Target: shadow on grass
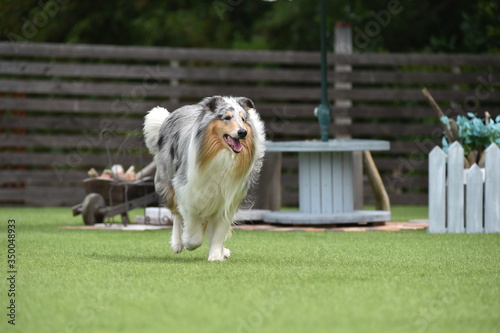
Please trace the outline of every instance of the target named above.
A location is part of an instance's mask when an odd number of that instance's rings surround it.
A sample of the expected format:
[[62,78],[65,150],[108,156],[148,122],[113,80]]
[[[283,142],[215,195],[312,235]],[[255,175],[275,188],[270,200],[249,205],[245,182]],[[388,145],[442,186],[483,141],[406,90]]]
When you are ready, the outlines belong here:
[[251,265],[256,264],[275,264],[277,265],[289,262],[294,262],[297,260],[290,258],[276,258],[248,256],[239,257],[235,256],[230,258],[223,262],[209,262],[205,254],[201,252],[200,253],[192,255],[181,253],[176,255],[174,254],[142,256],[138,255],[114,254],[101,254],[97,253],[86,256],[88,258],[99,261],[106,261],[116,263],[126,263],[159,264],[201,264],[205,263],[214,264],[220,263],[225,264]]
[[161,263],[161,264],[170,263],[194,263],[199,262],[207,259],[205,258],[189,256],[169,256],[165,255],[151,256],[140,256],[120,254],[93,254],[88,256],[90,258],[96,260],[110,261],[115,263],[119,262],[124,263],[152,263],[156,264]]

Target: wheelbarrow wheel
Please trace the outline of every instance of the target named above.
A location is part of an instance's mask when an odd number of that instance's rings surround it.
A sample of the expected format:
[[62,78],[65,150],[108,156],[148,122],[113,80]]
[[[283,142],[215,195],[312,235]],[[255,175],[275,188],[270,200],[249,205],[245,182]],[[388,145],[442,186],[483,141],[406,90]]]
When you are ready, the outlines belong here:
[[99,194],[95,193],[89,193],[85,198],[82,204],[82,214],[83,220],[86,225],[93,225],[96,223],[102,223],[104,220],[104,215],[98,211],[102,208],[105,208],[105,201],[103,197]]

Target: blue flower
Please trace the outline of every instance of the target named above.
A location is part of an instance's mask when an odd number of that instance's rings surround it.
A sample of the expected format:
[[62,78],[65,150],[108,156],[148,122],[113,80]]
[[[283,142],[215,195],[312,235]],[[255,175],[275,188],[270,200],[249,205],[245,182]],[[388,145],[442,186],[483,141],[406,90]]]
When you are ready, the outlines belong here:
[[442,116],[440,119],[440,121],[448,127],[449,130],[450,127],[449,122],[449,118],[446,116]]
[[442,139],[442,150],[446,153],[448,153],[449,144],[445,136],[443,136]]
[[[500,116],[498,116],[494,119],[490,119],[488,125],[485,124],[484,120],[477,117],[474,113],[468,112],[467,116],[458,115],[456,121],[458,129],[458,140],[464,149],[465,154],[467,154],[473,150],[482,150],[492,143],[496,143],[500,145]],[[443,124],[450,128],[449,121],[450,123],[449,117],[441,117],[440,119]],[[442,142],[443,150],[447,151],[449,144],[444,136]]]

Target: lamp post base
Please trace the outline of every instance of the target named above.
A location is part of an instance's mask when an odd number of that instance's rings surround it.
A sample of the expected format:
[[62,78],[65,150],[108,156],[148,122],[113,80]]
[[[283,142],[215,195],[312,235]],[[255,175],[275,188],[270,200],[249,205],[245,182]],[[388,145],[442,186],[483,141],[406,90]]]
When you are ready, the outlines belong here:
[[315,110],[315,115],[316,115],[320,124],[321,141],[326,142],[329,140],[329,127],[331,120],[331,112],[330,107],[326,104],[321,103]]

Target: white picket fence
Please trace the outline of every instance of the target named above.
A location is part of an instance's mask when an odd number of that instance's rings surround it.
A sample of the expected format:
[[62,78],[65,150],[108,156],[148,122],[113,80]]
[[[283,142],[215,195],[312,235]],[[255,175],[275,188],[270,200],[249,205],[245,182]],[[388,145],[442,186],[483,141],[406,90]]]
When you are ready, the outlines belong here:
[[487,233],[500,232],[500,148],[495,144],[491,144],[486,150],[484,173],[475,163],[468,171],[464,172],[464,151],[460,143],[456,142],[448,148],[448,156],[441,148],[436,147],[430,152],[429,159],[429,224],[428,233]]

